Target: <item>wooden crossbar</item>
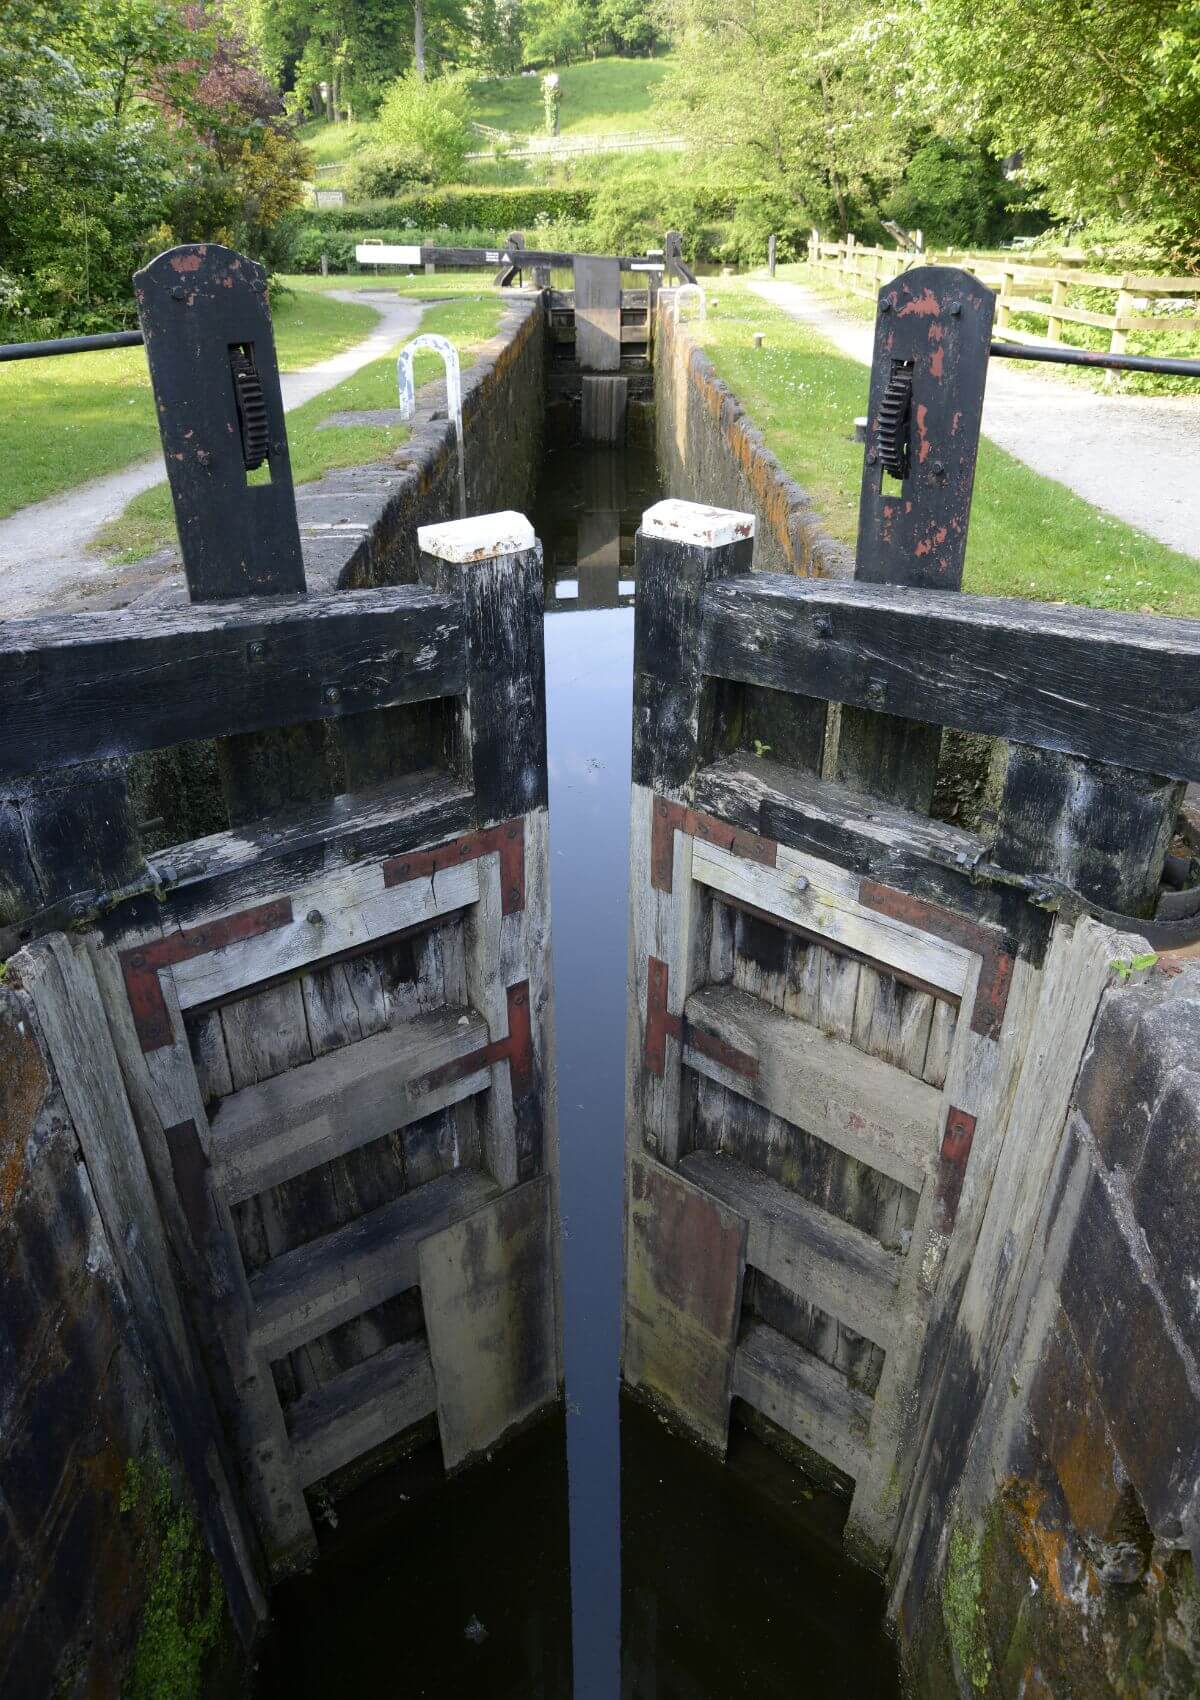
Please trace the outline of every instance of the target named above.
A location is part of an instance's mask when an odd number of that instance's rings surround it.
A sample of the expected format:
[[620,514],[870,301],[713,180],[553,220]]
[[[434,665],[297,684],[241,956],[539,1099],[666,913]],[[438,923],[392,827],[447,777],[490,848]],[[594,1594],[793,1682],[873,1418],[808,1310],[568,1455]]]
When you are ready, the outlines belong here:
[[1002,738],[1142,771],[1186,779],[1200,779],[1200,747],[1196,739],[1196,681],[1200,655],[1200,621],[1129,615],[886,585],[839,583],[764,573],[718,582],[704,592],[702,666],[707,674]]
[[0,625],[0,780],[93,760],[172,746],[185,740],[256,731],[460,693],[467,687],[462,607],[448,596],[411,585],[323,596],[258,598],[155,612],[108,612],[7,621]]

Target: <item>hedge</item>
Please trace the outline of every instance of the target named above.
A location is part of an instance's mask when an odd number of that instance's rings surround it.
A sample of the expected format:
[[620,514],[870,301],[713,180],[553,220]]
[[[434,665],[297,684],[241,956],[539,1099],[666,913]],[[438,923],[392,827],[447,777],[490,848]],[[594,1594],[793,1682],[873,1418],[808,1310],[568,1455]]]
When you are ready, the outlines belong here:
[[310,209],[304,217],[307,225],[332,231],[358,231],[368,228],[482,228],[498,236],[534,223],[542,213],[554,220],[587,220],[596,194],[595,188],[511,187],[467,187],[418,190],[389,200],[342,207]]

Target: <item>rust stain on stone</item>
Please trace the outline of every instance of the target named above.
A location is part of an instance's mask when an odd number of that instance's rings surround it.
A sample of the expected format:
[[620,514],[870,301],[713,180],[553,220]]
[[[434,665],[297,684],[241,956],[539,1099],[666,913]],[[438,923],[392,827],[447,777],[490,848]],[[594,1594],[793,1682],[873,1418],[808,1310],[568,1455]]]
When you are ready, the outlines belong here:
[[0,1206],[6,1214],[12,1209],[25,1176],[25,1152],[26,1144],[50,1086],[49,1076],[30,1022],[16,998],[9,996],[0,1001],[0,1078],[5,1084],[0,1099]]

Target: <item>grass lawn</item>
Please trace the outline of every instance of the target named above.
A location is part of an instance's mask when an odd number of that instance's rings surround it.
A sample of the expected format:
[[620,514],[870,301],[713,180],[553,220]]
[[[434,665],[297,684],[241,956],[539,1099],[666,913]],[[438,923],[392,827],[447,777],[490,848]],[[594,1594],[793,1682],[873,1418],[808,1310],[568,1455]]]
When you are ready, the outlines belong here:
[[[19,362],[4,366],[0,389],[0,516],[153,454],[159,445],[144,351],[134,348]],[[293,294],[277,294],[272,305],[281,370],[293,370],[316,363],[365,338],[377,318],[370,306],[338,302],[307,290]]]
[[340,164],[351,157],[363,147],[370,144],[374,136],[374,122],[343,122],[333,125],[322,118],[303,124],[298,131],[300,140],[308,147],[318,165]]
[[385,290],[409,298],[427,299],[465,295],[477,296],[489,289],[497,266],[471,272],[449,272],[431,275],[420,273],[410,276],[382,269],[377,276],[375,271],[324,277],[319,274],[290,275],[284,281],[298,292],[309,295],[318,295],[330,290],[362,291]]
[[[669,68],[669,56],[651,59],[602,58],[560,69],[562,92],[560,128],[562,135],[666,129],[659,107],[660,88]],[[544,133],[545,123],[540,74],[530,77],[519,76],[477,83],[472,90],[472,117],[477,121],[518,134]]]
[[[288,414],[287,427],[294,482],[306,483],[339,466],[364,464],[383,458],[409,437],[406,427],[352,427],[320,430],[320,422],[335,411],[396,406],[397,397],[395,355],[371,363],[341,384]],[[168,488],[165,483],[141,494],[96,537],[96,550],[115,553],[120,563],[136,560],[174,541],[176,533]],[[421,330],[447,336],[463,352],[462,365],[465,371],[473,362],[469,351],[495,334],[504,304],[499,296],[481,293],[476,279],[474,295],[432,306],[422,319]],[[418,386],[441,376],[442,364],[436,355],[421,353],[415,361],[415,380]]]
[[[1057,483],[1034,472],[985,439],[980,446],[964,580],[966,591],[1129,611],[1200,616],[1200,565],[1096,510]],[[853,441],[853,418],[866,410],[868,369],[836,352],[818,335],[726,278],[706,325],[693,327],[720,373],[758,425],[786,470],[810,491],[832,535],[850,542],[855,537],[863,448]],[[752,346],[752,331],[766,331],[766,347],[756,352]]]

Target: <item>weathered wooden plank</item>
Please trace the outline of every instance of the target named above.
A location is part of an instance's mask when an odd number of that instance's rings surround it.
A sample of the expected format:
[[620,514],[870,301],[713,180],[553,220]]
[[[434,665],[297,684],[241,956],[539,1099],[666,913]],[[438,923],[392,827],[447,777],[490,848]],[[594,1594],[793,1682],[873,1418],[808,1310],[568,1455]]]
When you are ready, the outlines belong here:
[[287,1414],[298,1481],[307,1488],[436,1411],[436,1392],[428,1344],[423,1337],[392,1344],[294,1403]]
[[421,1241],[416,1255],[436,1388],[438,1425],[445,1468],[454,1472],[558,1399],[562,1377],[554,1299],[554,1247],[550,1176],[543,1175],[501,1196]]
[[[690,1068],[753,1099],[767,1109],[917,1191],[936,1167],[940,1098],[937,1089],[748,995],[732,987],[706,987],[687,999],[685,1060]],[[752,1074],[729,1067],[711,1047],[700,1048],[694,1041],[696,1031],[714,1037],[730,1051],[751,1059]]]
[[1183,782],[1014,743],[1009,750],[992,856],[999,865],[1017,872],[1048,876],[1110,911],[1129,916],[1153,916],[1164,861],[1174,835],[1185,790]]
[[0,778],[168,746],[181,741],[345,716],[390,705],[458,694],[465,688],[463,613],[455,601],[414,584],[302,598],[269,598],[161,611],[98,611],[82,621],[68,614],[6,621],[0,631]]
[[474,862],[442,869],[431,877],[388,887],[381,865],[359,864],[293,892],[286,902],[292,917],[255,935],[235,939],[222,947],[190,956],[159,972],[172,978],[184,1010],[227,998],[245,988],[414,926],[423,925],[478,901],[481,877]]
[[652,1401],[662,1403],[707,1447],[723,1456],[727,1442],[734,1355],[746,1258],[747,1220],[675,1172],[637,1156],[627,1164],[626,1278],[621,1372],[626,1383]]
[[738,1346],[734,1366],[733,1393],[854,1479],[862,1474],[868,1458],[872,1400],[849,1384],[843,1375],[765,1324],[755,1323],[746,1332]]
[[582,370],[596,372],[616,372],[620,368],[621,345],[621,262],[614,258],[578,255],[574,262],[574,318],[576,358]]
[[[542,551],[523,515],[500,514],[420,528],[422,582],[455,605],[462,628],[464,681],[460,712],[459,741],[461,756],[474,789],[476,823],[480,826],[517,817],[547,805]],[[526,546],[513,547],[513,539],[528,539]]]
[[1114,613],[895,586],[855,584],[761,573],[708,586],[703,596],[703,667],[706,672],[764,686],[796,689],[818,697],[1181,778],[1200,778],[1190,687],[1200,656],[1200,621]]
[[309,1064],[312,1056],[301,985],[293,979],[224,1006],[220,1012],[233,1089],[238,1091],[282,1075],[302,1064]]
[[901,1260],[873,1238],[731,1156],[696,1151],[682,1160],[679,1172],[748,1220],[747,1262],[783,1286],[886,1349],[901,1323],[894,1310]]
[[276,1359],[418,1282],[417,1250],[420,1240],[491,1200],[498,1191],[492,1179],[475,1171],[459,1170],[417,1188],[383,1207],[358,1217],[335,1232],[278,1257],[250,1280],[253,1308],[253,1335],[255,1347]]
[[417,1019],[399,1029],[384,1031],[332,1051],[279,1076],[225,1097],[212,1119],[211,1136],[215,1179],[234,1203],[383,1136],[490,1086],[492,1069],[478,1057],[489,1041],[486,1024],[471,1011],[454,1010]]
[[1012,947],[1040,963],[1052,921],[1046,912],[1033,906],[1023,891],[986,879],[979,866],[987,860],[987,848],[979,837],[837,784],[783,768],[767,759],[744,762],[734,758],[702,769],[696,780],[697,805],[731,823],[834,866],[945,907],[970,920],[1003,929]]
[[18,966],[23,986],[31,994],[84,1157],[88,1175],[159,1395],[164,1400],[206,1531],[219,1561],[234,1617],[248,1645],[269,1612],[260,1579],[253,1532],[244,1512],[220,1419],[183,1310],[164,1226],[126,1093],[95,974],[84,947],[56,934],[24,952]]
[[712,845],[696,843],[691,861],[694,880],[768,913],[777,913],[788,922],[958,996],[964,986],[971,953],[958,945],[871,909],[857,901],[859,882],[836,867],[780,846],[777,868],[765,868]]

